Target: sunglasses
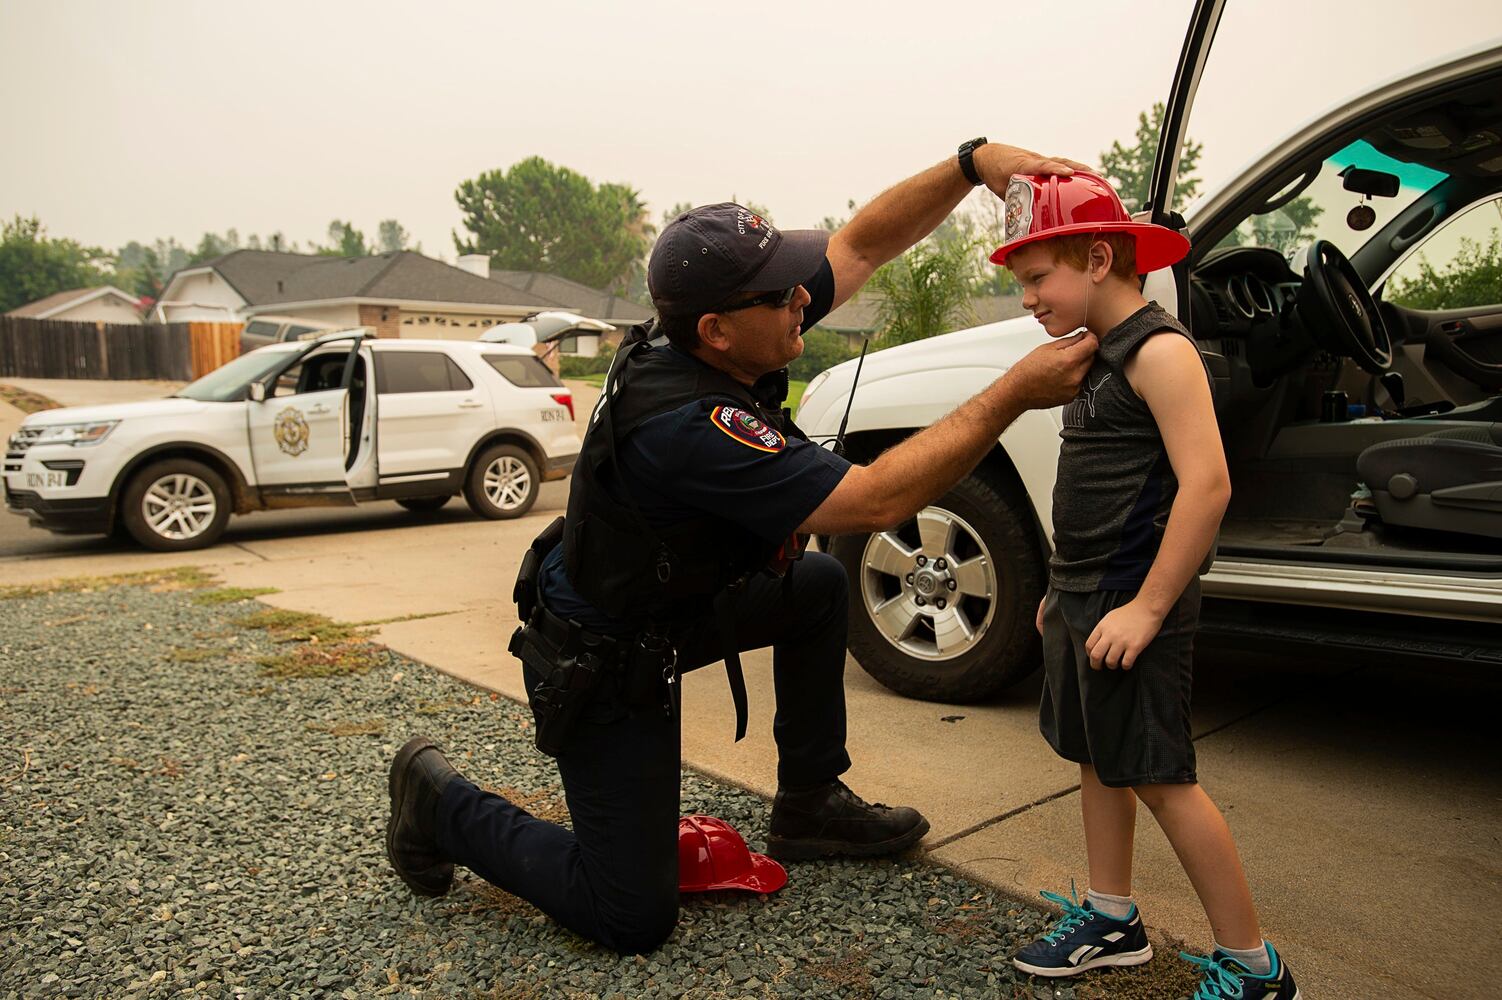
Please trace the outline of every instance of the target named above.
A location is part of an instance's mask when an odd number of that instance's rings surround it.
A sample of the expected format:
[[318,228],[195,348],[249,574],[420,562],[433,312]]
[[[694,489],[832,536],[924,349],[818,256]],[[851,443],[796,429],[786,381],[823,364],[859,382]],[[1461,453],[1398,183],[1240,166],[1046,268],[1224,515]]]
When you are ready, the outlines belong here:
[[796,285],[782,290],[767,292],[743,301],[719,308],[716,312],[725,313],[743,310],[763,305],[769,305],[779,308],[784,308],[791,302],[795,295],[799,286]]

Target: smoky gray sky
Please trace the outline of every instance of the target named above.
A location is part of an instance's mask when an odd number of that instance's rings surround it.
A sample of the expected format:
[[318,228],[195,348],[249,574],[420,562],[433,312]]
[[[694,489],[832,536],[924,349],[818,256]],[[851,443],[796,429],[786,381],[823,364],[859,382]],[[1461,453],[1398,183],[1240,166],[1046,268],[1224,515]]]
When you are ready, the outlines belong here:
[[[1093,162],[1112,140],[1131,136],[1138,112],[1167,96],[1192,0],[1076,0],[1072,3],[874,2],[711,4],[561,0],[546,3],[233,0],[0,0],[0,216],[37,214],[52,234],[107,248],[169,236],[191,246],[204,231],[280,232],[301,243],[323,239],[331,218],[349,219],[373,239],[379,219],[398,218],[428,253],[452,259],[460,216],[452,195],[459,181],[532,155],[641,190],[656,221],[670,204],[740,198],[762,203],[782,228],[808,227],[951,153],[959,142],[977,134]],[[1492,0],[1230,0],[1189,130],[1206,148],[1199,173],[1211,186],[1322,109],[1419,64],[1502,37],[1502,5]]]

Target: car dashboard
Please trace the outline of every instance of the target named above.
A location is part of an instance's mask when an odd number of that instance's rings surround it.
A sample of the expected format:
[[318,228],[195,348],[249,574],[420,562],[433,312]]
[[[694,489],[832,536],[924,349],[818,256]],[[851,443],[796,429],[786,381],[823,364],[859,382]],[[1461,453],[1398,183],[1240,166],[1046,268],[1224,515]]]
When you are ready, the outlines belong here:
[[1318,347],[1297,319],[1296,307],[1302,282],[1279,252],[1264,247],[1234,247],[1210,252],[1196,267],[1190,285],[1190,326],[1203,349],[1223,355],[1232,366],[1247,365],[1252,381],[1263,386],[1299,365]]

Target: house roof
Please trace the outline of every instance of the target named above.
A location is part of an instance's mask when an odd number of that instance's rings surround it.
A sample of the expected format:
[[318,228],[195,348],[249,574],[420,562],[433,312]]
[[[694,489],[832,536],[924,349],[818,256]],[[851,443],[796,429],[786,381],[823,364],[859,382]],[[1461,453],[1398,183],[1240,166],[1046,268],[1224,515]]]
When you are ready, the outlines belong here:
[[655,311],[629,300],[556,275],[531,271],[496,270],[491,272],[490,280],[514,287],[529,293],[545,297],[582,315],[606,321],[618,326],[642,322],[652,317]]
[[[856,296],[828,314],[815,327],[842,333],[870,333],[876,331],[878,310],[881,303],[881,297],[869,291]],[[974,325],[985,324],[1028,314],[1022,306],[1020,296],[981,296],[970,299]],[[970,318],[966,317],[962,325],[970,325]]]
[[198,266],[214,268],[252,307],[280,303],[356,298],[389,299],[519,306],[552,307],[562,304],[507,284],[489,281],[464,270],[409,250],[366,257],[347,258],[240,249]]
[[60,292],[10,310],[6,315],[20,317],[45,318],[91,299],[112,295],[119,298],[133,308],[138,305],[138,298],[122,290],[109,285],[74,289]]

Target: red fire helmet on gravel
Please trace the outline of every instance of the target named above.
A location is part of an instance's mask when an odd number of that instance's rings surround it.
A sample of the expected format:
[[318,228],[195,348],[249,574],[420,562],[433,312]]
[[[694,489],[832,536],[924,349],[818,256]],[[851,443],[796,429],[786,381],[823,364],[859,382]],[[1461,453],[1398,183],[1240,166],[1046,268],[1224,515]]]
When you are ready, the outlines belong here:
[[787,883],[787,874],[780,864],[768,857],[750,852],[741,836],[725,820],[701,815],[681,817],[679,827],[679,856],[680,892],[692,892],[737,889],[766,893],[775,892]]
[[1005,236],[1003,244],[989,258],[994,264],[1005,264],[1008,255],[1019,248],[1045,239],[1072,234],[1125,233],[1135,237],[1137,273],[1145,274],[1178,262],[1189,252],[1189,242],[1182,234],[1156,224],[1133,222],[1111,184],[1093,173],[1077,170],[1070,176],[1012,175],[1005,197]]

